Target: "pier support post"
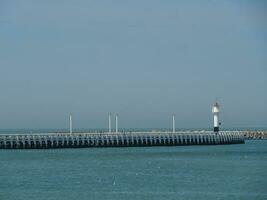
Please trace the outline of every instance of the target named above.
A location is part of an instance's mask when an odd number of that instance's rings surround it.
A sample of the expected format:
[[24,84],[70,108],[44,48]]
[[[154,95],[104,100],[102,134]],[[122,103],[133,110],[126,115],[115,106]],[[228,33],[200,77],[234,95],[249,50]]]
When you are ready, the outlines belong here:
[[72,134],[72,114],[70,112],[69,120],[69,124],[70,134]]
[[118,133],[118,114],[116,114],[115,118],[115,122],[116,124],[115,123],[116,127],[116,133]]
[[109,129],[109,133],[111,133],[111,113],[109,113],[108,116],[108,123]]
[[173,114],[172,117],[172,124],[173,126],[172,125],[173,129],[173,133],[175,133],[175,114]]

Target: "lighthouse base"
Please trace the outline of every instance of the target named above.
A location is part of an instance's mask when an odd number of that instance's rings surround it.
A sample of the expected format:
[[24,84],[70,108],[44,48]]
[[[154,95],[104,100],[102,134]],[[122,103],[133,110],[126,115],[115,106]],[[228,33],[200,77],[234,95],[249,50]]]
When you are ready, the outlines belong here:
[[214,132],[219,132],[219,127],[214,127]]

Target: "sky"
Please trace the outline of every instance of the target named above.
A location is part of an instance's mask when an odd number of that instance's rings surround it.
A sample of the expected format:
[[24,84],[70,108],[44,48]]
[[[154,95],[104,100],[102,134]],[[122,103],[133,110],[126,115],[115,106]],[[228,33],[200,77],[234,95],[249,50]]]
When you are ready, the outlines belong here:
[[223,128],[247,127],[267,127],[267,1],[250,0],[230,1],[205,0],[201,1],[173,0],[51,0],[0,0],[0,128],[68,128],[68,114],[73,113],[73,128],[108,128],[108,112],[113,113],[113,127],[115,113],[119,113],[119,128],[172,128],[172,113],[176,114],[176,128],[212,128],[211,106],[217,99],[221,107],[220,117]]

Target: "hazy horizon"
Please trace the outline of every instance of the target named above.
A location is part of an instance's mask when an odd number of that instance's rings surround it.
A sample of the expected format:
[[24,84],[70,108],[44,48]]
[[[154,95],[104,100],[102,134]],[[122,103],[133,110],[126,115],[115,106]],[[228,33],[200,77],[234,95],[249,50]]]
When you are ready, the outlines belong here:
[[106,128],[108,124],[107,112],[119,113],[119,128],[171,128],[171,114],[176,113],[176,125],[177,129],[186,128],[212,127],[212,119],[211,106],[217,99],[220,103],[222,128],[241,127],[267,127],[267,15],[267,1],[248,0],[242,1],[161,1],[143,0],[132,1],[126,0],[104,1],[38,1],[34,0],[20,1],[0,0],[0,129],[13,128],[68,128],[68,114],[73,112],[74,128]]

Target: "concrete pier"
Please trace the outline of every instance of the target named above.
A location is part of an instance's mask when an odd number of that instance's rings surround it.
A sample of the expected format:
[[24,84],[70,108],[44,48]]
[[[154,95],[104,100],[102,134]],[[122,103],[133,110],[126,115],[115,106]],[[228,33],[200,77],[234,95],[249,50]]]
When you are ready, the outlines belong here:
[[32,134],[0,134],[0,149],[38,149],[61,148],[75,148],[98,147],[126,147],[149,146],[168,146],[191,145],[212,145],[235,144],[240,144],[244,143],[244,137],[242,132],[232,131],[221,132],[217,134],[210,132],[200,132],[144,132],[108,133],[110,132],[104,133],[54,133]]

